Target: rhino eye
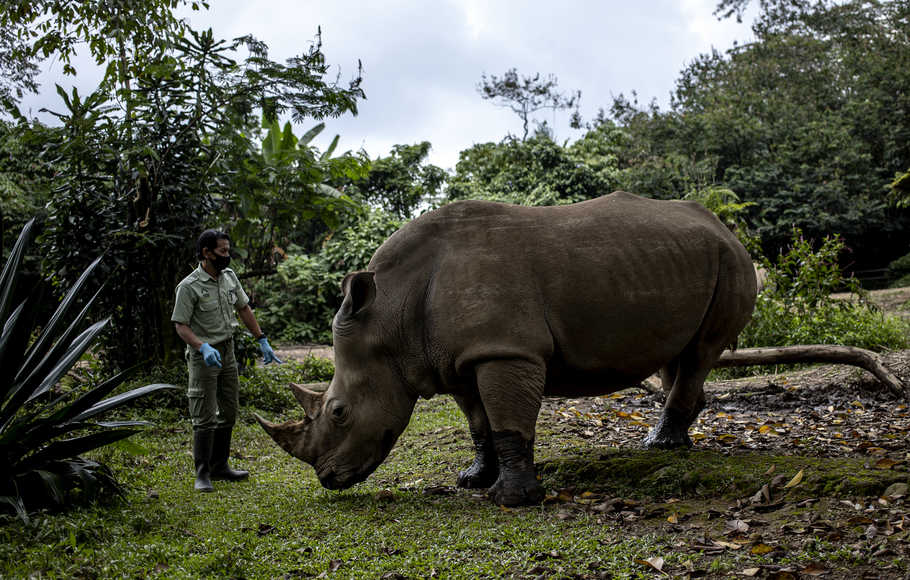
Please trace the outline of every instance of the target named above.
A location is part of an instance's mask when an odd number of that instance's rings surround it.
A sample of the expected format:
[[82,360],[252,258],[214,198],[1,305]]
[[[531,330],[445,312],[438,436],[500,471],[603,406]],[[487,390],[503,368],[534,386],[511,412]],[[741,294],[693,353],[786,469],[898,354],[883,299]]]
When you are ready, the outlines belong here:
[[332,418],[337,421],[342,421],[346,418],[347,414],[347,409],[345,404],[341,402],[336,399],[332,401],[329,405],[329,412]]

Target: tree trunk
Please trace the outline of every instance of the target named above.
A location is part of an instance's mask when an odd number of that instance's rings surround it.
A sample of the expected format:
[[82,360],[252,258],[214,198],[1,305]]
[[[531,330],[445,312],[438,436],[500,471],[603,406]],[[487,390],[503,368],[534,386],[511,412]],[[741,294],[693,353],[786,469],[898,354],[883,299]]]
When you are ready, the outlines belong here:
[[879,356],[874,352],[860,348],[835,345],[798,345],[796,346],[756,348],[724,352],[716,364],[715,368],[747,366],[803,363],[825,363],[846,364],[860,367],[870,372],[894,393],[901,397],[906,397],[907,393],[902,381],[883,365]]

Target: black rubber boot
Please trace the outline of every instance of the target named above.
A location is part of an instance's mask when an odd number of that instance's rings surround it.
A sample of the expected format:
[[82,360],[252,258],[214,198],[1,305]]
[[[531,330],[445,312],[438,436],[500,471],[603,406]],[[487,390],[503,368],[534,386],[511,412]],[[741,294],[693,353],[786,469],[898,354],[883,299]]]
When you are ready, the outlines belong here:
[[237,481],[247,479],[249,475],[249,471],[231,469],[228,462],[232,432],[232,427],[223,427],[214,429],[214,437],[211,458],[211,475],[212,479],[220,480]]
[[193,452],[195,471],[196,476],[194,486],[195,490],[201,492],[210,492],[214,491],[211,481],[210,474],[210,462],[212,454],[214,431],[209,429],[202,430],[194,430],[193,435]]

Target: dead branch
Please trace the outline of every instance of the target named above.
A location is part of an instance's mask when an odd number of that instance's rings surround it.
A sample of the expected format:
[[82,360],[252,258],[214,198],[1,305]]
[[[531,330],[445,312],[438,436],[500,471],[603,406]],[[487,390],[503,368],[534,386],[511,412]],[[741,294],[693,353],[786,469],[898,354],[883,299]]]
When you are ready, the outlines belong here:
[[880,357],[874,352],[861,348],[833,345],[799,345],[795,346],[756,348],[724,351],[714,368],[747,366],[804,363],[827,363],[844,364],[861,367],[871,373],[897,396],[906,397],[907,393],[902,381],[882,364]]

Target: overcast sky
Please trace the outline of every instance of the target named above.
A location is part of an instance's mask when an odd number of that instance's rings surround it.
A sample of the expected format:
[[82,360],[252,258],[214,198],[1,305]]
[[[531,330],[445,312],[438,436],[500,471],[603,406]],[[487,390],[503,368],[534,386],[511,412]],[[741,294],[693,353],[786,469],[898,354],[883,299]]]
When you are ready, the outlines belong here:
[[[483,74],[500,76],[514,66],[520,74],[555,74],[562,91],[582,90],[582,117],[590,120],[600,108],[608,108],[614,96],[636,91],[641,105],[654,99],[665,109],[679,73],[693,58],[714,48],[722,51],[751,37],[748,23],[739,24],[733,19],[720,21],[712,14],[717,0],[393,0],[387,1],[211,0],[211,10],[187,14],[194,29],[212,27],[216,37],[229,38],[250,34],[269,45],[271,59],[280,61],[306,50],[321,25],[324,55],[344,82],[355,74],[358,58],[363,64],[363,88],[368,98],[360,103],[359,115],[330,120],[316,145],[324,147],[336,134],[340,135],[339,151],[364,149],[372,158],[387,155],[393,144],[433,143],[429,161],[446,169],[454,168],[459,152],[476,143],[498,141],[508,134],[522,135],[521,121],[514,113],[482,99],[476,90]],[[97,84],[98,76],[87,72],[76,79],[64,77],[58,61],[45,63],[42,95],[25,99],[22,108],[36,115],[39,108],[61,109],[53,84],[76,85],[87,93]],[[567,114],[543,112],[541,117],[555,127],[557,140],[574,139],[580,135],[567,127]],[[298,135],[314,123],[301,125]]]

